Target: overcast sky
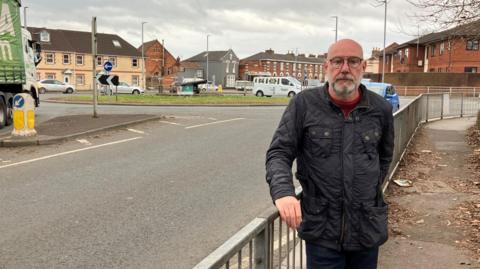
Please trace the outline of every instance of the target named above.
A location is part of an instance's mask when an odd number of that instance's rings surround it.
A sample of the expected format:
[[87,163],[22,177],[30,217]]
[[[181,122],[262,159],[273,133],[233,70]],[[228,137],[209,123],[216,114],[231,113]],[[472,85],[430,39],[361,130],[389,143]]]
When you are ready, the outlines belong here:
[[[338,16],[338,38],[352,38],[360,42],[366,54],[365,58],[370,56],[372,48],[377,47],[383,48],[383,30],[384,6],[375,7],[377,0],[350,0],[336,1],[314,0],[147,0],[40,0],[23,0],[22,4],[27,7],[27,25],[37,27],[90,31],[92,16],[96,16],[98,32],[117,34],[136,47],[141,44],[141,22],[146,21],[144,28],[144,42],[154,39],[165,40],[165,47],[175,56],[185,59],[206,50],[206,35],[209,34],[209,50],[225,50],[232,48],[241,59],[270,48],[277,53],[286,53],[290,50],[308,54],[317,54],[326,52],[329,45],[335,40],[335,19],[331,16]],[[413,7],[405,0],[390,0],[388,5],[387,46],[392,42],[402,43],[414,39],[417,32],[417,22],[411,18]]]

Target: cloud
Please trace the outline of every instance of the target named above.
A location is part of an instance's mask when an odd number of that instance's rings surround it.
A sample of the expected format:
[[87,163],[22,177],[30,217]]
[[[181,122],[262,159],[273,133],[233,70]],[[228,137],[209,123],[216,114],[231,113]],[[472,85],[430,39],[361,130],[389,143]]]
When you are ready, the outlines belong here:
[[[210,35],[210,50],[225,50],[231,47],[241,59],[269,48],[281,53],[297,49],[301,53],[323,54],[334,39],[335,20],[331,16],[338,16],[339,20],[338,38],[350,37],[357,40],[363,45],[365,52],[369,56],[372,47],[383,47],[383,6],[374,7],[375,0],[363,1],[354,0],[334,1],[304,0],[295,2],[290,0],[187,0],[177,1],[155,0],[148,1],[106,0],[100,2],[91,0],[76,1],[72,0],[23,0],[22,4],[28,6],[28,22],[30,26],[90,31],[92,16],[97,16],[98,32],[116,33],[136,47],[141,44],[141,22],[146,21],[143,40],[164,39],[168,50],[176,56],[188,58],[206,49],[206,34]],[[412,20],[407,19],[406,10],[412,8],[404,1],[389,1],[387,45],[392,42],[402,43],[415,38],[402,32],[417,33],[417,27]]]

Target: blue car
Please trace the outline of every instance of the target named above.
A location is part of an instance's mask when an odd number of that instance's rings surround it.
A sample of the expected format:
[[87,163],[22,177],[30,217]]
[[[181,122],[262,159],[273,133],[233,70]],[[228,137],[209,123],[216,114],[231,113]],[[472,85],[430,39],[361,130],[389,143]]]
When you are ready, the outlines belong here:
[[391,104],[393,109],[392,110],[393,113],[400,109],[400,103],[398,94],[397,94],[394,86],[388,83],[375,82],[371,82],[367,80],[362,80],[362,84],[366,86],[367,89],[374,92],[383,97]]

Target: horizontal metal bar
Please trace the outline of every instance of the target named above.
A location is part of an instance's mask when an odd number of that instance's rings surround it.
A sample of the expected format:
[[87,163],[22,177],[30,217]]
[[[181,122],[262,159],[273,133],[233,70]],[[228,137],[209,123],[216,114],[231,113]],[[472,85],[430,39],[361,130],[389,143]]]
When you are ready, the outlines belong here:
[[254,238],[257,235],[266,228],[267,220],[263,218],[256,218],[245,226],[228,240],[194,267],[192,269],[214,269],[222,267],[232,257]]

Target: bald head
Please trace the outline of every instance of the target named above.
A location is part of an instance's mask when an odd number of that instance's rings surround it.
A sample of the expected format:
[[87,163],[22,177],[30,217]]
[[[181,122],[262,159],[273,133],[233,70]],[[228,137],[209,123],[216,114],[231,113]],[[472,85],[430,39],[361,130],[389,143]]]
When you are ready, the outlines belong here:
[[335,57],[341,56],[342,57],[358,57],[362,59],[363,59],[363,50],[360,44],[355,41],[351,39],[342,39],[337,42],[331,45],[328,50],[327,59],[331,59]]

